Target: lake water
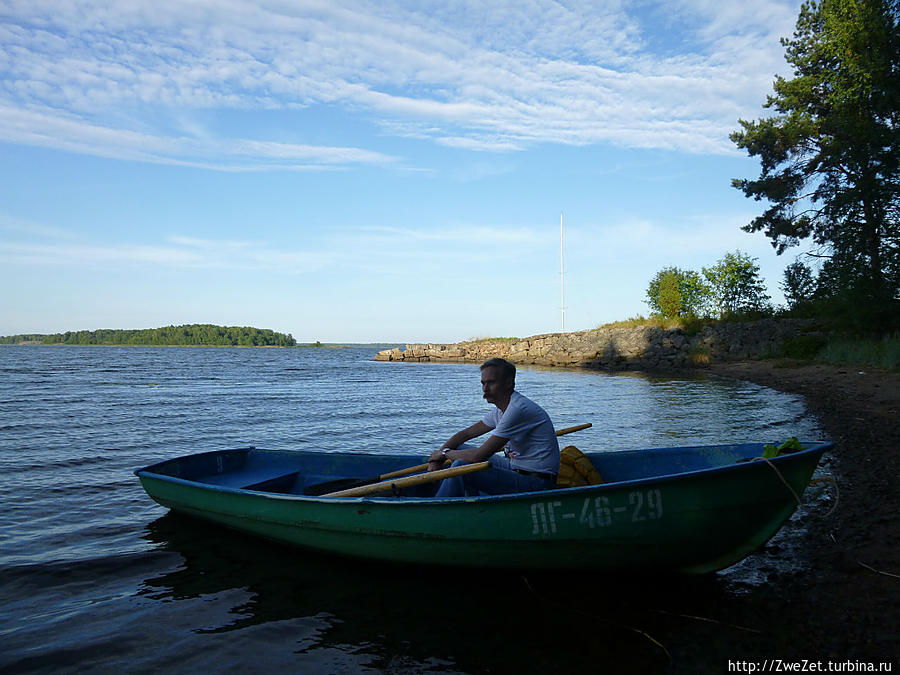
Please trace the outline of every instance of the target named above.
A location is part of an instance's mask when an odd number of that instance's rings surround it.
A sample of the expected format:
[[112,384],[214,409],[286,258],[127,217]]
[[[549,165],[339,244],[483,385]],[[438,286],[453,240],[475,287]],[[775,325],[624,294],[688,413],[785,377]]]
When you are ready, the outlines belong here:
[[[658,649],[642,635],[646,604],[679,604],[678,593],[725,594],[752,583],[761,564],[752,557],[731,573],[676,585],[657,580],[612,582],[582,574],[566,577],[398,568],[337,559],[249,538],[168,513],[144,495],[133,470],[181,454],[252,445],[268,449],[408,453],[414,465],[456,431],[480,419],[488,407],[481,396],[476,364],[414,364],[374,362],[375,348],[274,349],[0,346],[0,670],[7,672],[367,672],[570,672],[614,662],[620,672],[650,672],[661,665]],[[675,379],[642,375],[522,368],[516,388],[545,407],[559,428],[592,421],[594,427],[566,438],[586,450],[616,450],[708,443],[823,437],[820,427],[797,397],[747,383],[706,376]],[[613,622],[591,602],[592,594],[627,618]]]

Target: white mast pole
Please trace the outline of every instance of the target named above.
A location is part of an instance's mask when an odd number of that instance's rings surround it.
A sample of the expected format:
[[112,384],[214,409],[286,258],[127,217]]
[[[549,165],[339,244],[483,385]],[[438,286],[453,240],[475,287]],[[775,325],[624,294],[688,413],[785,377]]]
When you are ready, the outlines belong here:
[[560,217],[560,255],[561,277],[562,317],[561,315],[562,325],[562,332],[565,333],[565,281],[564,260],[563,237],[563,215],[561,212]]

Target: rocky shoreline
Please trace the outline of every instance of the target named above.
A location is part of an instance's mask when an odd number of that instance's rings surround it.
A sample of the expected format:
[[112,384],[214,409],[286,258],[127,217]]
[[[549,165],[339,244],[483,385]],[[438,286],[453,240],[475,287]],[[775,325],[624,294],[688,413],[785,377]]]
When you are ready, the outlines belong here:
[[456,362],[480,362],[493,357],[507,358],[517,364],[590,368],[610,370],[672,370],[708,366],[711,362],[761,358],[780,352],[787,341],[799,338],[808,338],[819,334],[813,322],[804,320],[767,320],[706,326],[694,333],[678,328],[666,329],[649,325],[632,327],[610,326],[579,332],[538,335],[514,340],[489,339],[447,344],[407,344],[404,350],[396,348],[379,352],[375,358],[380,361],[427,362],[447,361]]

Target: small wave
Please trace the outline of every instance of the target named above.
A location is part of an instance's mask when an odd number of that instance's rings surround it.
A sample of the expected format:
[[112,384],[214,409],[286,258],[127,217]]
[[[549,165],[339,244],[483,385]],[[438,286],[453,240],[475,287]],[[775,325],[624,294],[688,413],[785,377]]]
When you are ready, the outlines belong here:
[[160,559],[175,557],[180,560],[180,556],[176,553],[161,551],[143,551],[72,560],[62,559],[37,563],[16,564],[0,568],[0,584],[15,584],[20,591],[25,590],[22,586],[44,588],[55,580],[67,583],[76,583],[82,580],[94,580],[110,576],[121,577],[123,572],[149,566],[158,567]]
[[111,490],[116,488],[129,487],[134,486],[134,480],[130,479],[115,481],[104,481],[96,483],[71,483],[53,486],[46,489],[47,492],[58,495],[70,493],[77,493],[86,497],[95,494],[106,494]]
[[33,463],[17,467],[17,471],[55,469],[61,469],[79,467],[111,462],[119,459],[115,456],[95,455],[89,456],[80,456],[61,460],[38,463]]

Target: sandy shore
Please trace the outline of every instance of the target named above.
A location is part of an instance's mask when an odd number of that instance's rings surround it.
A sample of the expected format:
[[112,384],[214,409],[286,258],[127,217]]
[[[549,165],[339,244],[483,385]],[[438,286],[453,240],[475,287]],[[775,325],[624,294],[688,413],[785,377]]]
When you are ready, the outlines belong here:
[[[818,416],[835,446],[829,463],[839,486],[840,501],[832,514],[826,516],[827,508],[812,509],[806,520],[805,533],[788,554],[796,557],[796,571],[791,571],[793,560],[769,575],[768,583],[742,597],[721,598],[723,605],[698,609],[759,632],[738,630],[720,625],[710,628],[709,638],[718,648],[707,654],[692,640],[687,642],[700,652],[676,658],[677,672],[690,672],[689,663],[713,667],[726,655],[731,659],[795,658],[828,661],[893,661],[895,670],[900,652],[900,500],[898,496],[900,464],[900,373],[820,366],[778,367],[772,360],[718,364],[709,368],[714,374],[746,380],[779,390],[804,395],[809,409]],[[775,546],[772,556],[785,555]],[[672,634],[674,645],[680,641]]]

